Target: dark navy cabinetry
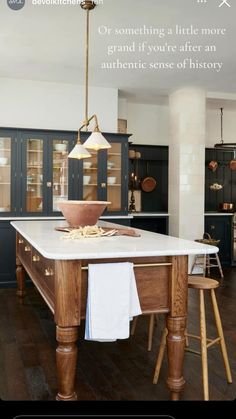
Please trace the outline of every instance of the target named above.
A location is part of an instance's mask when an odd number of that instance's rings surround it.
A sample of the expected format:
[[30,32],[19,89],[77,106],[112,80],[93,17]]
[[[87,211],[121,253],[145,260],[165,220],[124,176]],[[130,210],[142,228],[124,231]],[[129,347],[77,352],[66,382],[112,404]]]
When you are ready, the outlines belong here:
[[[78,132],[0,128],[0,217],[4,221],[0,221],[0,284],[5,286],[15,282],[15,234],[10,225],[9,219],[16,217],[49,217],[62,215],[57,206],[61,200],[73,199],[78,200],[106,200],[112,202],[107,208],[107,214],[118,215],[124,215],[128,213],[128,143],[129,135],[108,133],[104,134],[112,147],[108,150],[104,150],[97,152],[91,150],[91,158],[80,161],[68,158],[69,153],[76,143]],[[83,143],[90,133],[82,132],[80,137]]]
[[232,236],[233,230],[232,215],[225,215],[217,215],[216,216],[212,215],[205,216],[205,232],[210,233],[211,237],[216,239],[220,239],[219,248],[219,254],[222,265],[229,266],[232,264],[232,242],[233,244]]
[[8,221],[0,221],[0,287],[12,284],[15,284],[15,266],[16,252],[15,247],[16,240],[15,235],[15,231]]
[[[104,134],[111,145],[111,149],[98,152],[91,151],[91,158],[81,161],[73,159],[68,159],[68,154],[75,144],[78,133],[56,131],[0,129],[0,216],[29,216],[46,216],[59,215],[58,204],[60,200],[69,199],[98,200],[108,200],[112,203],[107,209],[107,213],[116,214],[124,214],[128,212],[128,134]],[[89,133],[81,133],[82,143],[88,137]]]

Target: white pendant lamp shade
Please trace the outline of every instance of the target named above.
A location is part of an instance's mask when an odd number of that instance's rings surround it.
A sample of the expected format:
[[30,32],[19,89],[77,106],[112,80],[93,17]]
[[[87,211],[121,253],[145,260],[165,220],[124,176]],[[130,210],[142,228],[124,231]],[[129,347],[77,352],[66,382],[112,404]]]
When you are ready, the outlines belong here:
[[91,156],[91,155],[85,148],[82,144],[78,143],[77,143],[70,153],[69,152],[68,158],[72,158],[80,160],[81,159],[90,158]]
[[101,132],[96,131],[92,133],[85,142],[84,145],[85,148],[90,149],[96,150],[107,149],[111,148],[111,146],[105,138],[101,133]]

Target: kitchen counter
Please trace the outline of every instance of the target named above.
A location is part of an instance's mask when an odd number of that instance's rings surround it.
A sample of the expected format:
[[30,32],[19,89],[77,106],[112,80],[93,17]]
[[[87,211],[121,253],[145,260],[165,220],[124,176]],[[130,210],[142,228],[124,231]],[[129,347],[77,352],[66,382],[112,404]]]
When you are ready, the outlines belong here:
[[[168,367],[168,373],[167,384],[170,390],[172,400],[178,400],[185,383],[183,376],[183,364],[185,349],[185,334],[187,314],[188,286],[188,255],[193,254],[218,252],[218,248],[145,231],[139,229],[140,237],[121,236],[90,238],[86,238],[74,241],[60,239],[64,233],[55,231],[55,227],[66,225],[64,221],[11,221],[12,226],[17,230],[16,245],[16,272],[19,298],[25,298],[25,273],[26,271],[53,314],[56,326],[56,337],[58,344],[56,352],[57,362],[58,391],[57,400],[77,400],[77,395],[75,391],[75,374],[78,363],[77,357],[78,347],[78,328],[86,315],[89,264],[113,263],[115,267],[116,262],[129,262],[133,264],[138,293],[142,314],[159,313],[166,314],[166,325],[168,333],[167,345]],[[99,225],[106,227],[114,227],[119,225],[100,221]]]
[[[64,233],[55,231],[55,227],[65,226],[65,221],[52,221],[15,221],[11,222],[12,226],[35,248],[45,257],[49,259],[60,260],[88,259],[94,259],[131,257],[187,255],[210,253],[218,253],[218,248],[211,246],[204,245],[190,241],[137,229],[141,233],[141,237],[116,236],[112,237],[101,237],[94,239],[88,238],[75,241],[68,241],[60,239]],[[99,220],[99,226],[110,227],[118,225]]]

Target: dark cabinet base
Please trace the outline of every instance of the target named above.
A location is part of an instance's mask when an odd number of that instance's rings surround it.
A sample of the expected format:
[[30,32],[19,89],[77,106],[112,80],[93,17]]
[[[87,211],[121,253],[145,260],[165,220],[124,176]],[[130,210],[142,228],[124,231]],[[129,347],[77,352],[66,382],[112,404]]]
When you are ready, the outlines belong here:
[[131,219],[131,227],[137,228],[148,231],[167,235],[168,233],[168,217],[139,217]]
[[15,229],[11,226],[9,221],[0,221],[0,287],[16,287],[16,254],[15,247],[16,240]]
[[220,240],[219,246],[219,254],[220,260],[222,265],[227,266],[231,266],[232,262],[232,217],[230,216],[218,215],[220,216],[205,216],[205,232],[210,234],[211,237],[215,239]]

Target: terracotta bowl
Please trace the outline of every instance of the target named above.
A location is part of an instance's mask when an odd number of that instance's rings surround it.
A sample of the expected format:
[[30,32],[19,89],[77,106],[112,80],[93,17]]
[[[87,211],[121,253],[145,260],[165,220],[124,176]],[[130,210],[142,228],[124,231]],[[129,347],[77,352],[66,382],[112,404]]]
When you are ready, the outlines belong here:
[[69,200],[58,202],[57,206],[67,221],[70,227],[79,227],[79,226],[83,227],[89,225],[95,225],[105,209],[111,202],[103,201],[80,201]]

